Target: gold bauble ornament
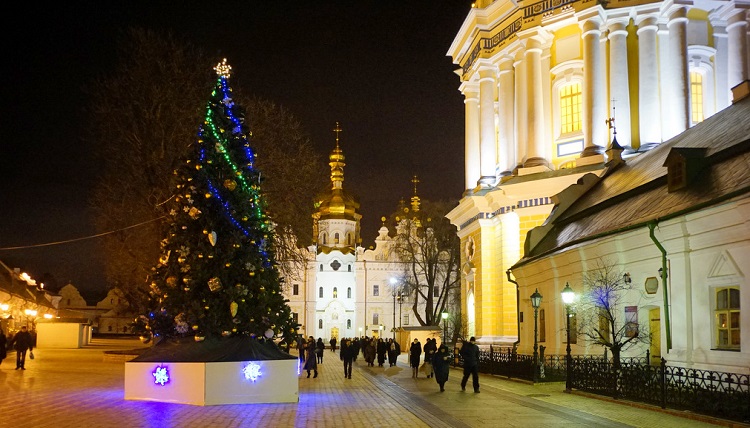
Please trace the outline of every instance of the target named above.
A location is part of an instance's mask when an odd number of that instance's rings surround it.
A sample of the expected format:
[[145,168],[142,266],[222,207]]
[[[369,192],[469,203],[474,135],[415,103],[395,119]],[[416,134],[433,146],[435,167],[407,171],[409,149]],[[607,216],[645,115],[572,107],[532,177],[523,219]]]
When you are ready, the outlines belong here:
[[224,187],[228,189],[230,191],[234,191],[237,185],[235,181],[230,179],[226,179],[223,183]]

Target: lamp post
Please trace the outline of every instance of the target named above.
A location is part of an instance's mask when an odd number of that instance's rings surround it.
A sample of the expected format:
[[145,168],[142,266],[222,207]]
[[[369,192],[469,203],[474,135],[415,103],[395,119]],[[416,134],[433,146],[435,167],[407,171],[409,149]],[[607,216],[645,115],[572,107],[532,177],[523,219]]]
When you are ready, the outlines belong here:
[[450,314],[446,312],[442,312],[441,317],[442,315],[443,323],[443,343],[444,345],[447,341],[447,320]]
[[566,285],[561,294],[566,310],[566,334],[567,338],[566,357],[566,392],[570,392],[572,387],[572,373],[571,371],[572,361],[570,341],[570,323],[571,313],[570,309],[575,297],[575,293],[566,281]]
[[[393,322],[392,326],[393,338],[395,342],[395,335],[396,331],[395,326],[395,310],[396,298],[397,294],[396,289],[392,289],[393,305]],[[391,281],[393,284],[393,279]]]
[[535,291],[530,297],[532,306],[534,310],[534,336],[533,359],[533,363],[534,365],[533,378],[536,383],[537,378],[539,365],[538,356],[538,342],[537,338],[538,330],[538,326],[537,322],[538,318],[538,310],[540,306],[542,299],[542,295],[538,291],[536,288]]

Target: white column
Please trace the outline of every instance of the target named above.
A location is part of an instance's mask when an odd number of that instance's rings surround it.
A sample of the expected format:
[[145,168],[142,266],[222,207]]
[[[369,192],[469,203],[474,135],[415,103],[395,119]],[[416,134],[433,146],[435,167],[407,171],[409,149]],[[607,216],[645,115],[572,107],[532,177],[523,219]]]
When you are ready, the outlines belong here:
[[463,93],[465,97],[465,189],[472,189],[477,186],[480,178],[480,160],[479,127],[479,100],[476,88],[468,86],[463,88]]
[[498,88],[498,143],[499,165],[502,170],[501,175],[509,175],[517,164],[515,154],[514,123],[514,71],[512,58],[504,58],[499,65]]
[[637,21],[638,28],[637,32],[639,45],[639,115],[640,144],[661,143],[661,126],[659,96],[657,44],[657,18],[653,16],[640,16]]
[[716,84],[715,88],[716,102],[716,112],[728,107],[731,103],[731,92],[728,83],[728,43],[725,25],[712,20],[714,40],[714,47],[716,48],[715,67],[715,72]]
[[549,164],[543,156],[544,152],[544,122],[542,78],[542,70],[541,59],[542,49],[540,41],[532,37],[526,40],[525,62],[526,72],[527,97],[526,112],[528,142],[526,146],[527,154],[527,158],[524,163],[524,167],[531,167]]
[[497,148],[495,125],[495,98],[496,76],[496,67],[489,65],[480,65],[479,72],[480,79],[479,82],[480,88],[479,92],[480,134],[480,168],[481,172],[480,183],[486,186],[493,186],[496,182]]
[[523,60],[524,55],[522,50],[519,50],[514,61],[515,74],[516,78],[515,85],[515,122],[516,164],[514,168],[521,167],[527,155],[526,147],[527,133],[526,107],[527,101],[526,75],[525,70],[526,66]]
[[728,19],[726,28],[728,40],[728,83],[730,89],[748,79],[748,43],[747,39],[748,23],[746,19],[746,12],[742,9]]
[[665,127],[665,139],[671,138],[688,129],[690,122],[688,67],[687,58],[687,36],[686,29],[688,20],[686,16],[687,12],[686,7],[677,7],[670,11],[668,25],[669,32],[668,65],[667,76],[662,82],[668,90],[669,107],[666,111],[671,115],[662,122]]
[[621,18],[609,22],[609,32],[608,37],[610,41],[610,73],[609,80],[611,97],[614,101],[614,116],[618,140],[621,145],[632,146],[631,135],[631,124],[630,109],[628,64],[627,51],[627,30],[628,18]]
[[584,150],[580,157],[585,157],[603,153],[603,148],[607,143],[607,126],[605,121],[607,116],[607,107],[604,80],[605,72],[600,47],[601,27],[601,19],[597,17],[586,20],[582,25],[583,49],[583,57],[584,61],[582,90],[583,94],[583,122]]

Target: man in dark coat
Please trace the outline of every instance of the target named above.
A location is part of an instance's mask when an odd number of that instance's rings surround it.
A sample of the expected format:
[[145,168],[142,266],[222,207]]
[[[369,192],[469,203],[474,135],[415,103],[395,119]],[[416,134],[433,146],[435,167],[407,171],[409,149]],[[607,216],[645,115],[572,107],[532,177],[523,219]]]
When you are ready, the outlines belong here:
[[378,361],[378,365],[379,367],[383,367],[388,349],[386,342],[381,338],[379,338],[376,347],[377,357]]
[[478,365],[479,359],[479,349],[475,342],[475,337],[472,336],[469,342],[464,342],[460,352],[464,361],[464,372],[461,384],[462,391],[464,391],[469,377],[471,374],[473,384],[474,392],[479,393]]
[[33,347],[32,336],[27,330],[27,326],[22,326],[20,331],[16,333],[14,337],[11,342],[11,344],[17,352],[17,363],[16,370],[20,369],[25,370],[25,363],[26,355],[27,351],[32,351]]
[[345,378],[351,379],[352,367],[357,351],[355,347],[349,339],[345,339],[347,340],[342,340],[340,351],[340,357],[344,364],[344,372]]
[[332,337],[329,342],[331,347],[332,352],[334,352],[335,354],[336,349],[337,341],[336,337]]
[[437,352],[433,355],[432,364],[436,380],[440,387],[441,392],[445,392],[444,385],[448,379],[451,360],[452,356],[448,348],[445,344],[441,344]]

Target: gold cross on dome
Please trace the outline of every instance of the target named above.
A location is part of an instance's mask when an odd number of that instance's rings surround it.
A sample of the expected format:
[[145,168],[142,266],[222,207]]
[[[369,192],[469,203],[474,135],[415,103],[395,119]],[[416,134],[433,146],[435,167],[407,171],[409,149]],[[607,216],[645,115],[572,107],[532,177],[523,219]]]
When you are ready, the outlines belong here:
[[214,68],[214,69],[219,76],[228,78],[230,77],[231,67],[227,62],[227,58],[224,58],[223,61],[218,64]]
[[339,135],[342,130],[340,127],[338,120],[336,123],[336,127],[332,131],[336,133],[336,145],[338,148],[339,142]]

